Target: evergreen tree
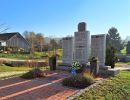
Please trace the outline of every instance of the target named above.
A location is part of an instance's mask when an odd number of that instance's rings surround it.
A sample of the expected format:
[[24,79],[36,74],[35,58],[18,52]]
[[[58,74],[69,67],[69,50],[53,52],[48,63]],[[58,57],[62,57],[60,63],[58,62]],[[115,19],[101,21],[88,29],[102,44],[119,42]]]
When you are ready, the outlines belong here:
[[107,66],[111,66],[112,69],[113,67],[114,69],[115,65],[117,59],[116,54],[115,56],[116,51],[115,47],[111,46],[109,46],[108,48],[107,46],[106,53],[106,64]]
[[117,51],[120,52],[120,51],[123,47],[123,43],[121,43],[121,38],[119,34],[117,29],[115,27],[111,27],[113,28],[110,28],[106,37],[106,43],[107,47],[112,46],[114,46]]
[[126,49],[127,54],[130,54],[130,41],[128,41]]

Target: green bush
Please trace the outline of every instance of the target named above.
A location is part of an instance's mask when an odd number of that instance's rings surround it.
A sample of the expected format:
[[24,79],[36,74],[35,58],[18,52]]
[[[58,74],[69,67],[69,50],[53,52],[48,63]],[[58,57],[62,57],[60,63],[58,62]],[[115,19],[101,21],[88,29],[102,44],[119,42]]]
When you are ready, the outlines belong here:
[[127,54],[130,54],[130,41],[128,41],[126,50]]
[[21,77],[25,79],[31,79],[41,77],[45,77],[43,73],[39,68],[36,68],[22,75]]
[[94,83],[94,79],[89,77],[90,76],[88,76],[74,75],[73,76],[66,78],[62,81],[62,85],[72,87],[81,89],[86,87]]
[[116,50],[114,46],[109,46],[111,47],[107,47],[106,52],[106,64],[107,66],[111,66],[111,68],[114,68],[115,66],[115,64],[117,60],[116,54]]

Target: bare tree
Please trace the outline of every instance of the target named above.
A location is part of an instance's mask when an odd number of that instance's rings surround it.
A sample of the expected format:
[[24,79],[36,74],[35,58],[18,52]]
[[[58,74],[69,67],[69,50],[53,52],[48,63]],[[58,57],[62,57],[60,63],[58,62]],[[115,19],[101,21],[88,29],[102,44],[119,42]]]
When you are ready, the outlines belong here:
[[56,50],[58,47],[57,43],[55,39],[51,39],[50,42],[51,49],[53,50],[53,54],[55,55],[56,54]]
[[40,33],[31,32],[25,31],[23,34],[25,38],[31,45],[31,52],[38,51],[42,51],[43,49],[44,42],[44,38],[42,34]]
[[10,30],[9,26],[4,25],[6,24],[0,24],[0,33],[6,32],[9,28]]
[[39,34],[36,34],[36,39],[37,39],[36,43],[39,43],[37,45],[40,49],[41,53],[42,52],[44,43],[44,38],[42,34],[41,33],[37,33]]
[[36,36],[35,32],[33,32],[25,31],[23,34],[26,40],[30,43],[31,47],[31,53],[35,52],[34,51],[34,44],[36,40]]

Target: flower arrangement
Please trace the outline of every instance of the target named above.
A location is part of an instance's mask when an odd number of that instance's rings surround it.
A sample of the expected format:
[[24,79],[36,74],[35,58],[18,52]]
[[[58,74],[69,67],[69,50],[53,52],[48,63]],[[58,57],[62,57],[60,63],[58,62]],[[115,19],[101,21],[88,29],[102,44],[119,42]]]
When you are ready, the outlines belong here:
[[72,64],[72,69],[78,70],[79,68],[80,70],[80,66],[81,66],[79,62],[77,61],[73,61]]
[[71,73],[74,75],[76,75],[77,72],[76,71],[80,69],[80,63],[77,61],[73,61],[72,64],[72,68]]

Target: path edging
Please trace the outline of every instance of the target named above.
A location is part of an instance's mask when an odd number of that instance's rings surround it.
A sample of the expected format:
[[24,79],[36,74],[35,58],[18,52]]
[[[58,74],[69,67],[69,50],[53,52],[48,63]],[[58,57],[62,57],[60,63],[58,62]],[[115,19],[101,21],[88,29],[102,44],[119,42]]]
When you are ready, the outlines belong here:
[[86,91],[96,86],[106,80],[108,79],[103,79],[101,80],[100,80],[93,84],[89,86],[84,89],[82,89],[78,91],[74,94],[68,97],[67,96],[67,100],[72,100],[76,97],[79,96]]

